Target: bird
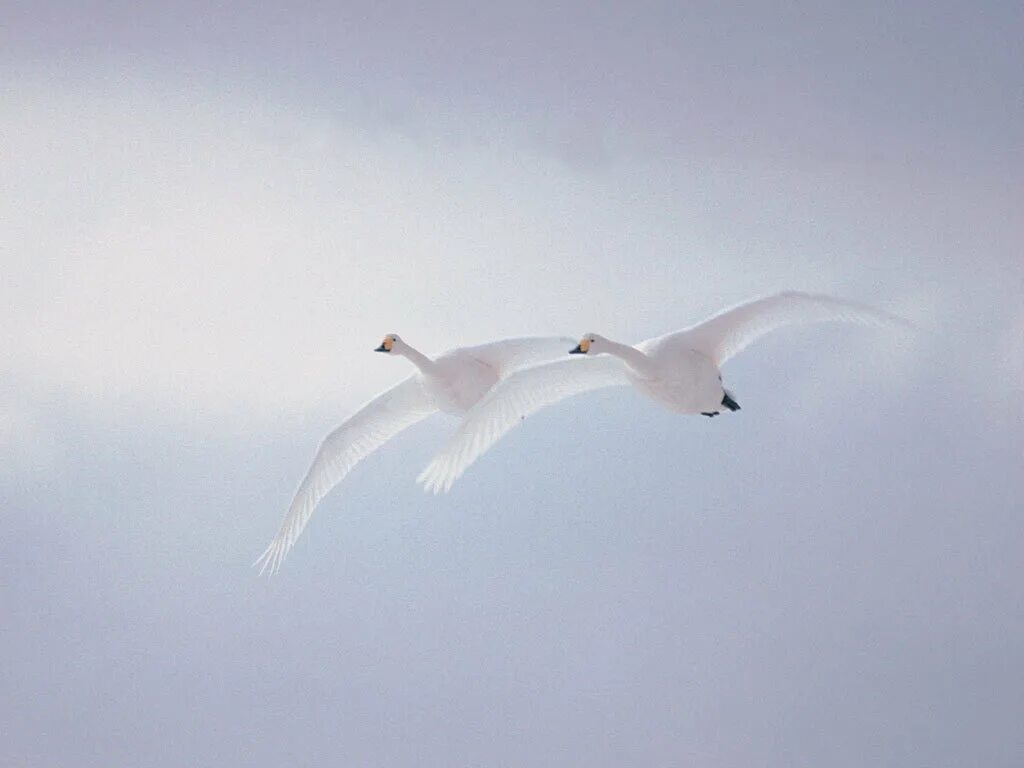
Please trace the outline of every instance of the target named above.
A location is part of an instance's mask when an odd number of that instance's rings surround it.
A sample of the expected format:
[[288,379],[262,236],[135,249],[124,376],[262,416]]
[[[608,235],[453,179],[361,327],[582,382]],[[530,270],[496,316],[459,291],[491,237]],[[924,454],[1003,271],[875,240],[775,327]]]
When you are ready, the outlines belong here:
[[505,339],[481,345],[455,348],[430,359],[396,334],[387,334],[374,351],[408,359],[417,368],[413,374],[363,405],[323,440],[285,515],[276,535],[253,565],[263,572],[277,573],[289,552],[308,523],[319,502],[363,459],[405,429],[436,412],[464,416],[497,383],[520,369],[552,359],[561,354],[572,341],[571,337],[526,337]]
[[787,325],[836,321],[904,329],[915,328],[909,321],[865,305],[828,296],[786,290],[733,306],[698,324],[630,345],[618,342],[596,333],[586,333],[568,353],[575,357],[543,363],[521,370],[497,384],[465,417],[452,437],[416,479],[427,492],[446,493],[471,464],[525,417],[570,396],[602,388],[629,385],[668,410],[680,414],[701,414],[708,417],[741,410],[737,397],[723,386],[720,367],[760,337]]

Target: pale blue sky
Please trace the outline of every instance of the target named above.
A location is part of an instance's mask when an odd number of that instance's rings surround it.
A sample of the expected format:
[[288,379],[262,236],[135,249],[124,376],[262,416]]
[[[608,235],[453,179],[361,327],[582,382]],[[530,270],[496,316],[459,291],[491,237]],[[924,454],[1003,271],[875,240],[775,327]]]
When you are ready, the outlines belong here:
[[[1024,706],[1024,305],[1024,154],[1024,11],[1019,4],[644,4],[640,6],[316,5],[23,3],[6,10],[0,38],[0,523],[0,654],[0,763],[26,765],[678,766],[1019,766],[1024,754],[1018,714]],[[724,370],[744,410],[716,420],[671,417],[629,391],[582,397],[531,418],[473,467],[448,497],[425,497],[412,481],[453,425],[440,418],[408,431],[365,462],[323,505],[281,575],[268,583],[248,568],[273,532],[321,435],[407,368],[369,351],[390,331],[429,352],[506,335],[595,331],[633,340],[685,325],[726,304],[785,287],[830,292],[903,313],[932,331],[899,344],[864,329],[806,329],[770,337]]]

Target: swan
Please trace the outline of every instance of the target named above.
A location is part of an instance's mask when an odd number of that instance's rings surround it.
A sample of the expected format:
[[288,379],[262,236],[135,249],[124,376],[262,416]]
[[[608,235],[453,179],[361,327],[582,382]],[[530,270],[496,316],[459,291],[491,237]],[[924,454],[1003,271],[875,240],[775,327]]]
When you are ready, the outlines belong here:
[[565,352],[565,347],[573,341],[567,337],[531,337],[507,339],[481,345],[453,349],[431,359],[394,334],[387,334],[374,351],[408,359],[418,369],[410,376],[366,403],[323,440],[285,515],[276,535],[253,565],[272,574],[278,572],[288,553],[306,526],[319,502],[363,459],[406,428],[437,411],[462,417],[497,383],[520,369],[552,359]]
[[471,409],[449,441],[417,478],[427,492],[447,492],[468,467],[515,425],[529,415],[572,395],[605,387],[629,385],[672,412],[713,417],[724,411],[740,411],[737,397],[723,386],[720,368],[728,360],[761,337],[781,327],[796,324],[835,321],[913,329],[908,321],[864,305],[827,296],[787,291],[739,304],[693,326],[630,345],[588,332],[569,353],[583,357],[550,362],[523,369],[499,383]]

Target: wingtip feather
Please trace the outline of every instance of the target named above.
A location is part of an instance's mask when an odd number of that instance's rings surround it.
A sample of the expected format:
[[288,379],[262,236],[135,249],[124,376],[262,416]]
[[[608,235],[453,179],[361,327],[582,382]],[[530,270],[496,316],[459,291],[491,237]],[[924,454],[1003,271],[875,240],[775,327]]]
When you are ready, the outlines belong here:
[[449,492],[457,476],[449,471],[435,458],[418,476],[417,481],[423,488],[426,493],[437,495]]
[[286,541],[275,538],[258,558],[253,562],[251,567],[255,568],[259,568],[258,576],[263,576],[265,572],[269,578],[276,575],[280,570],[290,548]]

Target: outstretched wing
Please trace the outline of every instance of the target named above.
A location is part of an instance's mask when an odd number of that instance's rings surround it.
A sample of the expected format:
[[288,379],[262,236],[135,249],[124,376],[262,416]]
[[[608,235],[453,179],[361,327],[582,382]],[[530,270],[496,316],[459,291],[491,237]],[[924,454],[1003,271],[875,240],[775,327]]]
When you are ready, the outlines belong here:
[[862,304],[826,296],[787,291],[741,304],[726,310],[697,325],[644,342],[641,346],[679,345],[702,352],[719,366],[761,337],[777,329],[788,325],[827,322],[847,322],[873,326],[909,329],[914,327],[911,323],[896,316]]
[[502,378],[517,370],[565,357],[576,341],[568,337],[523,337],[503,340],[465,348],[460,350],[496,369]]
[[271,574],[278,571],[287,554],[309,521],[317,505],[352,469],[356,464],[401,431],[434,412],[436,408],[422,386],[417,375],[413,375],[367,403],[323,440],[313,461],[298,489],[276,535],[267,548],[253,565],[259,567],[261,575],[268,567]]
[[447,492],[468,467],[523,418],[572,395],[600,388],[628,384],[623,363],[614,357],[599,357],[591,359],[567,359],[521,370],[498,382],[483,399],[470,410],[458,429],[418,478],[426,490],[434,493]]

